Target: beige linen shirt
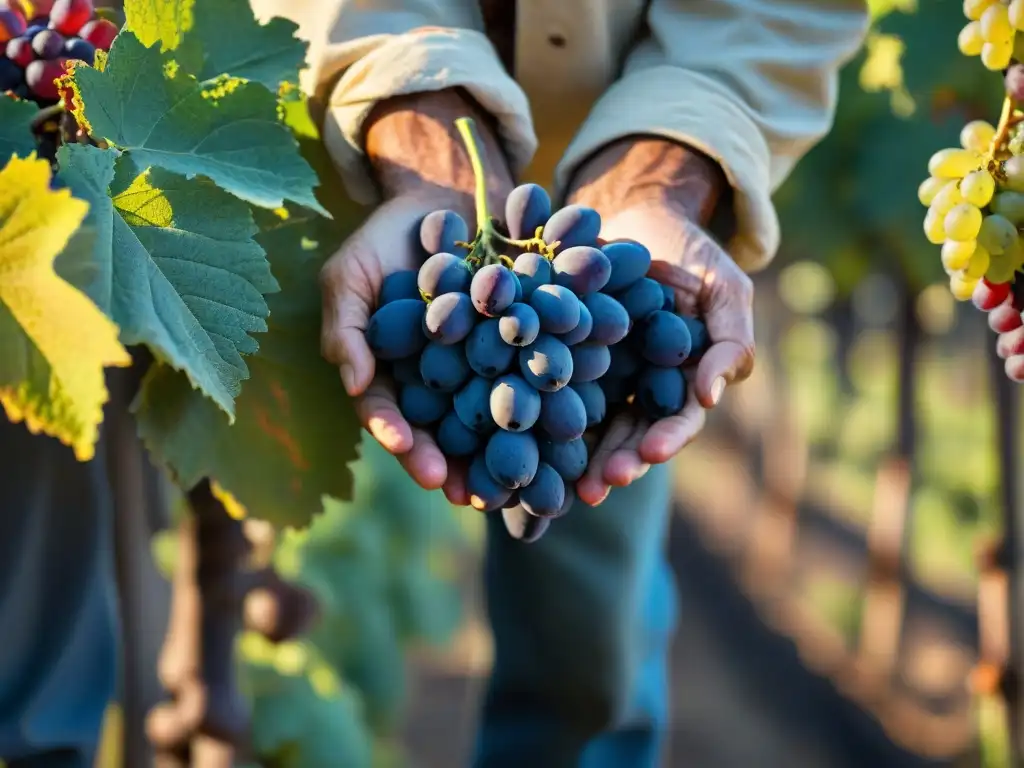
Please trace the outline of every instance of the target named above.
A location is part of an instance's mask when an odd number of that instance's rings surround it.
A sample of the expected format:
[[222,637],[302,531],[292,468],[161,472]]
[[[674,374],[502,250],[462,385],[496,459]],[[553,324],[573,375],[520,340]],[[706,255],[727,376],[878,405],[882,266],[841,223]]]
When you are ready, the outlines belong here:
[[323,138],[353,199],[372,204],[377,195],[362,154],[362,125],[375,103],[393,96],[462,86],[496,118],[515,175],[550,186],[559,200],[579,163],[607,142],[634,134],[658,135],[691,145],[717,160],[734,188],[738,231],[728,246],[733,257],[747,272],[762,268],[779,246],[779,223],[770,197],[801,157],[830,129],[837,97],[838,70],[859,49],[869,21],[863,0],[517,0],[515,73],[506,72],[484,31],[479,5],[475,0],[253,0],[262,17],[277,15],[293,19],[311,45],[302,88],[319,96],[324,108]]

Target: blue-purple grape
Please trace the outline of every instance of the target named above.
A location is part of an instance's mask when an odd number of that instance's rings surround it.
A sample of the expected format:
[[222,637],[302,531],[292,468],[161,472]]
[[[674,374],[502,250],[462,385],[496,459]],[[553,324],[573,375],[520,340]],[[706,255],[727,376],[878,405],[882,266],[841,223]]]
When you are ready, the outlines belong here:
[[527,383],[523,377],[513,374],[508,374],[495,381],[489,397],[491,419],[502,429],[512,432],[522,432],[530,429],[537,423],[541,409],[541,398],[539,392]]
[[541,406],[538,424],[551,439],[562,442],[576,439],[582,436],[587,426],[587,413],[585,405],[576,391],[570,385],[554,392],[545,392],[540,394]]
[[421,334],[425,333],[427,337],[443,344],[455,344],[466,339],[472,331],[478,317],[467,293],[446,293],[433,300],[426,308]]
[[499,264],[491,264],[480,268],[473,277],[470,287],[470,293],[474,306],[479,313],[489,317],[498,317],[510,306],[514,303],[516,295],[516,279],[509,268]]
[[634,241],[622,240],[607,243],[600,248],[608,259],[611,266],[611,273],[607,282],[603,289],[607,294],[625,290],[639,280],[647,275],[651,262],[651,254],[646,247]]
[[507,507],[502,510],[503,521],[508,532],[514,539],[526,544],[533,543],[542,538],[549,528],[551,523],[551,518],[540,517],[530,514],[520,506]]
[[510,238],[517,240],[533,238],[538,228],[542,228],[551,216],[551,200],[545,189],[537,184],[527,183],[516,187],[507,196],[505,206],[505,222]]
[[503,486],[494,479],[487,468],[485,459],[483,455],[477,454],[470,464],[466,479],[466,489],[470,497],[471,506],[481,511],[490,511],[500,508],[511,496],[511,490]]
[[437,430],[436,440],[439,448],[445,456],[456,458],[466,457],[475,454],[481,447],[482,439],[479,434],[463,424],[454,411],[449,411],[443,418]]
[[431,341],[422,352],[419,363],[419,371],[423,382],[428,388],[441,392],[453,392],[459,389],[472,373],[466,358],[465,350],[463,344],[445,345]]
[[580,301],[567,287],[554,285],[540,285],[533,293],[529,300],[529,304],[537,313],[540,321],[540,325],[542,333],[563,334],[570,332],[580,323]]
[[581,301],[579,305],[580,313],[580,318],[576,327],[564,334],[558,334],[558,338],[568,346],[579,344],[589,339],[593,328],[594,321],[590,311],[585,304]]
[[601,228],[601,217],[595,210],[581,205],[569,205],[553,213],[545,225],[542,236],[545,242],[551,244],[557,241],[558,243],[554,250],[556,254],[576,246],[596,246]]
[[573,373],[573,359],[569,348],[555,337],[547,334],[541,334],[533,344],[521,350],[519,354],[519,363],[521,372],[528,383],[537,390],[552,392],[564,387],[569,381]]
[[603,293],[595,293],[582,298],[582,303],[588,310],[593,319],[593,327],[586,340],[606,345],[613,345],[625,339],[631,328],[631,318],[620,302],[611,296]]
[[500,337],[506,344],[517,347],[524,347],[534,342],[539,334],[540,330],[540,322],[537,313],[530,305],[521,303],[513,303],[506,311],[498,322]]
[[537,442],[541,461],[552,466],[567,483],[573,483],[582,477],[586,469],[589,455],[585,441],[581,438],[565,442],[560,442],[542,439]]
[[[0,58],[0,98],[3,98],[3,93],[10,90],[12,91],[23,83],[24,73],[22,69],[13,61],[7,58]],[[17,42],[12,39],[11,43]]]
[[40,59],[50,60],[62,55],[64,51],[65,39],[61,34],[52,29],[48,29],[36,35],[32,41],[32,46],[33,50]]
[[412,384],[401,387],[398,400],[399,410],[409,423],[415,426],[424,427],[439,421],[445,416],[451,404],[451,398],[447,394],[430,389],[423,384]]
[[420,371],[420,354],[415,354],[391,362],[391,369],[392,377],[396,383],[404,385],[422,383],[422,377]]
[[611,271],[611,265],[605,254],[597,248],[583,245],[562,250],[552,262],[553,279],[556,284],[565,286],[579,296],[599,291],[607,284]]
[[94,63],[96,48],[89,42],[80,38],[71,38],[66,41],[64,45],[64,56],[74,60],[82,61],[92,67]]
[[670,367],[649,366],[641,372],[636,389],[636,400],[647,417],[653,421],[675,415],[681,411],[685,403],[687,388],[684,376],[678,368]]
[[633,375],[639,371],[641,364],[641,358],[633,348],[632,339],[629,339],[609,347],[610,357],[609,368],[605,376],[624,379]]
[[496,319],[486,319],[475,327],[466,341],[466,358],[470,367],[478,375],[493,379],[508,371],[512,366],[516,356],[516,348],[505,343],[500,335],[500,321]]
[[474,377],[454,396],[454,410],[462,424],[480,434],[489,434],[498,428],[491,415],[490,398],[493,381],[481,377]]
[[551,262],[539,253],[527,252],[519,255],[513,263],[513,270],[520,281],[523,301],[528,301],[538,286],[551,283],[552,275]]
[[[597,382],[580,382],[571,384],[565,389],[571,389],[576,393],[584,407],[586,423],[586,427],[593,427],[604,421],[607,408],[604,392]],[[542,419],[543,417],[543,395],[542,397]]]
[[610,365],[610,352],[607,346],[589,342],[571,348],[571,353],[573,364],[573,372],[569,382],[574,383],[591,382],[602,378],[608,370]]
[[527,512],[535,517],[542,518],[557,516],[562,510],[565,499],[565,484],[560,474],[552,467],[544,462],[537,466],[534,478],[530,484],[520,489],[519,498],[520,505]]
[[616,294],[616,298],[622,305],[631,319],[635,322],[639,322],[655,311],[659,311],[664,303],[664,294],[660,284],[653,279],[645,277],[636,282],[629,288],[623,292]]
[[680,316],[660,310],[648,316],[643,329],[642,354],[645,359],[657,366],[668,367],[681,365],[690,353],[692,342],[687,325]]
[[418,289],[425,298],[429,300],[452,292],[468,293],[473,277],[469,264],[461,258],[449,252],[438,252],[427,259],[420,267],[417,280]]
[[489,438],[485,451],[486,466],[492,477],[502,486],[511,490],[519,489],[531,483],[538,469],[539,455],[536,440],[530,432],[511,432],[499,430]]
[[370,319],[365,335],[368,345],[378,360],[395,360],[408,357],[421,351],[427,342],[422,330],[426,305],[420,300],[404,299],[387,304],[376,311]]
[[661,308],[663,311],[675,313],[676,309],[676,297],[674,288],[667,285],[662,284],[662,289],[664,297],[664,301]]
[[465,248],[457,245],[458,242],[467,242],[469,238],[469,229],[464,219],[458,214],[449,210],[438,210],[429,214],[422,219],[419,229],[420,242],[427,254],[437,254],[443,252],[465,255]]
[[711,344],[711,340],[705,323],[698,319],[692,317],[682,316],[682,320],[686,325],[690,333],[691,339],[691,348],[688,360],[698,359],[707,351]]
[[378,305],[382,306],[401,299],[408,299],[421,300],[418,285],[418,273],[414,270],[402,270],[389,274],[384,278],[378,300]]

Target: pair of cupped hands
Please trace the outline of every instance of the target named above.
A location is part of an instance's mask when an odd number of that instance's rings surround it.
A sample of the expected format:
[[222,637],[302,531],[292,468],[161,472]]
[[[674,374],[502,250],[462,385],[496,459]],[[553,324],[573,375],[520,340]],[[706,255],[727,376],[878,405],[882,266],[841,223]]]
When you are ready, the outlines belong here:
[[[644,244],[652,252],[651,276],[676,290],[677,312],[704,318],[712,344],[697,365],[688,370],[688,399],[682,412],[651,424],[631,414],[621,414],[610,422],[575,490],[581,500],[595,506],[605,500],[612,487],[626,486],[642,477],[652,464],[666,463],[695,438],[705,424],[705,411],[719,403],[726,385],[748,377],[753,365],[752,282],[684,207],[672,203],[669,196],[644,194],[640,200],[622,198],[623,206],[601,191],[609,186],[587,182],[585,174],[570,192],[567,200],[596,208],[602,218],[601,240],[632,239]],[[411,426],[399,412],[393,383],[380,371],[364,336],[385,277],[395,271],[417,269],[425,258],[416,235],[423,216],[444,207],[459,212],[474,233],[476,225],[472,198],[464,192],[449,194],[438,184],[385,184],[386,199],[325,264],[321,273],[323,296],[322,351],[328,361],[338,366],[345,389],[354,398],[361,423],[386,450],[395,455],[409,475],[424,489],[442,488],[452,504],[468,505],[464,465],[446,460],[429,432]],[[491,179],[492,215],[503,217],[501,203],[513,186],[507,170]],[[460,147],[451,147],[453,157]],[[614,162],[607,170],[614,174]]]

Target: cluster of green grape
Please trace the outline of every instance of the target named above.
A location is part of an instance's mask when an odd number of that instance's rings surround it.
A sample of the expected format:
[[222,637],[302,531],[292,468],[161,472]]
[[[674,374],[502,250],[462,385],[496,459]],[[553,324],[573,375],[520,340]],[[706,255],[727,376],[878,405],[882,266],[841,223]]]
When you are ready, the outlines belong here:
[[983,65],[989,70],[998,71],[1006,69],[1014,55],[1016,31],[1024,31],[1024,0],[1012,0],[1006,3],[1001,0],[964,0],[964,13],[969,21],[959,35],[958,44],[959,50],[966,56],[980,56]]
[[1012,282],[1015,271],[1024,265],[1024,248],[1017,227],[1024,222],[1024,157],[1012,157],[1001,163],[991,159],[990,149],[996,138],[996,129],[985,121],[972,121],[961,132],[961,147],[943,149],[934,154],[929,163],[930,176],[919,187],[919,199],[928,209],[924,222],[924,232],[931,243],[942,246],[942,263],[950,278],[950,290],[958,300],[969,300],[980,279],[996,284]]

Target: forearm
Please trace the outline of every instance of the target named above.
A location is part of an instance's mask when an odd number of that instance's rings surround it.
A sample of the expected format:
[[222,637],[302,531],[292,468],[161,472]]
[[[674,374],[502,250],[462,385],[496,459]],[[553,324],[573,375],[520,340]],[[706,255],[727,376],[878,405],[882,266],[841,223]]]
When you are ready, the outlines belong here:
[[472,117],[477,124],[484,164],[488,172],[488,187],[492,211],[499,213],[503,208],[504,196],[513,184],[508,164],[495,132],[492,118],[482,110],[460,88],[440,91],[398,96],[379,103],[370,114],[366,124],[364,146],[378,185],[386,199],[400,194],[430,196],[437,199],[440,207],[450,207],[460,211],[473,211],[474,176],[468,154],[455,126],[455,121],[461,117]]
[[705,155],[677,142],[653,137],[631,136],[607,145],[582,164],[572,180],[569,201],[590,206],[606,217],[635,206],[649,204],[662,205],[705,227],[721,207],[730,205],[731,190],[720,166]]

